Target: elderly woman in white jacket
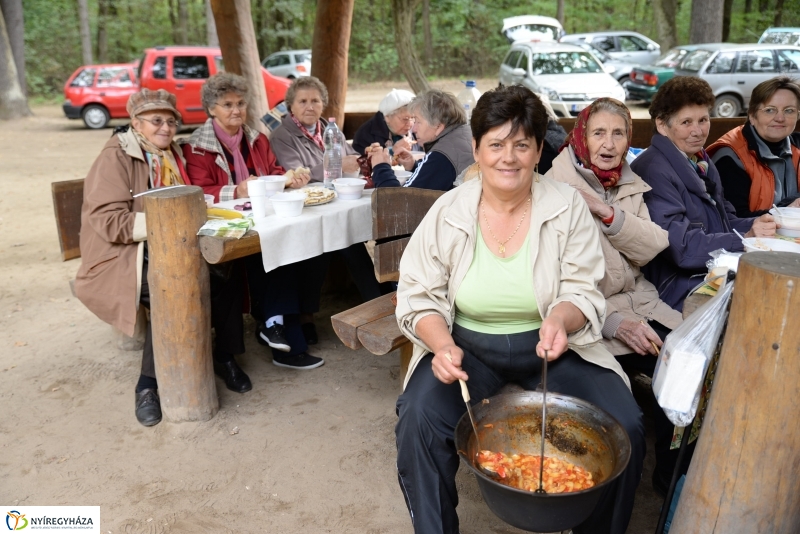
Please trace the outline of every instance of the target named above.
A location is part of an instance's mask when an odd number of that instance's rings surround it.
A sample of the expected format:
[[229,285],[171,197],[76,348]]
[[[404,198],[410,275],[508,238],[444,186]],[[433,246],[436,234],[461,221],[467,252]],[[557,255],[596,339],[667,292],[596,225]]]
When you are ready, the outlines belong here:
[[397,312],[400,329],[416,345],[403,392],[397,403],[398,423],[396,428],[399,480],[417,533],[459,533],[455,476],[459,463],[453,440],[454,428],[465,409],[456,380],[466,380],[473,400],[491,397],[506,383],[513,382],[532,390],[540,383],[541,358],[548,357],[548,388],[586,400],[610,412],[626,428],[632,444],[631,460],[625,472],[606,490],[590,519],[574,529],[575,534],[601,532],[624,534],[629,520],[645,454],[643,419],[620,366],[600,342],[606,302],[597,287],[604,274],[602,250],[590,211],[575,189],[539,176],[536,171],[548,118],[541,101],[527,89],[516,85],[484,93],[474,110],[471,123],[475,159],[480,165],[481,179],[473,180],[439,198],[415,232],[401,260]]

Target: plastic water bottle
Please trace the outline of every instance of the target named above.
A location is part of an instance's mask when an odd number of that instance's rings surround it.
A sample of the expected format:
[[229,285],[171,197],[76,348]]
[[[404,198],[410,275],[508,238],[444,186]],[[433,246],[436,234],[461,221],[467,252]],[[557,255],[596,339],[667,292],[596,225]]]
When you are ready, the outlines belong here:
[[457,96],[457,98],[462,105],[466,114],[467,122],[469,122],[471,118],[471,114],[481,94],[476,88],[476,84],[474,80],[467,80],[465,83],[465,87]]
[[333,188],[332,181],[342,177],[342,171],[343,141],[343,136],[336,123],[336,118],[329,118],[329,122],[325,129],[323,134],[324,152],[323,160],[324,180],[323,185],[327,188]]

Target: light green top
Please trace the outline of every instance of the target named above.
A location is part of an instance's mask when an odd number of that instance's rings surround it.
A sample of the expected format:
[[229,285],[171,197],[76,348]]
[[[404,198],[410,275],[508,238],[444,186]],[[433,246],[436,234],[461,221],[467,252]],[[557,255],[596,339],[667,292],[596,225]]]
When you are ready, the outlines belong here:
[[481,231],[478,224],[475,255],[455,298],[456,311],[454,323],[473,331],[490,334],[511,334],[529,331],[540,328],[542,320],[535,297],[533,287],[533,277],[529,239],[526,238],[523,247],[510,257],[502,258],[495,256],[488,248],[484,242]]

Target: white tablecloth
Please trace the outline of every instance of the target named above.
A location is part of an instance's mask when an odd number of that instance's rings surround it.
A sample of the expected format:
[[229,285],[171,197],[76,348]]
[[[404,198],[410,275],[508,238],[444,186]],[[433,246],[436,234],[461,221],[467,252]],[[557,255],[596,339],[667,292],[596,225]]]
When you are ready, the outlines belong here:
[[[312,206],[306,206],[300,216],[291,218],[283,218],[276,216],[270,202],[267,203],[267,217],[256,222],[254,229],[259,233],[264,269],[268,272],[278,267],[314,257],[326,252],[343,249],[355,243],[361,243],[372,239],[371,190],[365,190],[360,200],[342,200],[338,198],[327,204]],[[233,205],[242,204],[249,199],[236,199],[215,204],[215,206],[233,209]]]

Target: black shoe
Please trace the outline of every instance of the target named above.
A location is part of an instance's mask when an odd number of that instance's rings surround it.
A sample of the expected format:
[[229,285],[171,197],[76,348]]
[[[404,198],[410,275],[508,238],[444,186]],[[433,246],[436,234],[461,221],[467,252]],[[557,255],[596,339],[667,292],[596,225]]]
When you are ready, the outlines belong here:
[[317,333],[316,328],[314,323],[303,323],[301,327],[303,334],[308,345],[315,345],[319,342]]
[[227,388],[232,391],[239,393],[243,393],[252,390],[252,384],[247,374],[242,370],[234,359],[229,360],[231,361],[223,362],[214,361],[214,371],[216,375],[223,379]]
[[273,355],[273,364],[277,366],[299,370],[310,370],[321,366],[325,363],[323,359],[307,354],[306,352],[293,356]]
[[260,323],[257,327],[256,332],[257,341],[262,345],[269,346],[277,350],[285,352],[289,352],[291,348],[285,337],[285,329],[284,325],[276,323],[272,326],[267,328],[264,323]]
[[158,424],[162,419],[162,414],[160,404],[160,400],[156,389],[148,388],[135,392],[135,414],[138,422],[145,426],[152,426]]

